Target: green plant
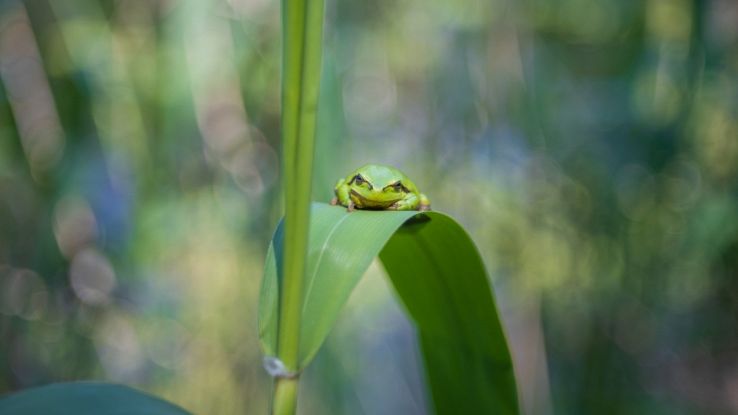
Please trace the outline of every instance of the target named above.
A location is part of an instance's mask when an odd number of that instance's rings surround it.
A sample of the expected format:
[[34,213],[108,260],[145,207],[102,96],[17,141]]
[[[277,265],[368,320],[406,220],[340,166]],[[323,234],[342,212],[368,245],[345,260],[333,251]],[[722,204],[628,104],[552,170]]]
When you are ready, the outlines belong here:
[[282,122],[285,217],[277,228],[267,257],[259,304],[259,332],[269,371],[276,376],[272,410],[274,414],[293,414],[296,410],[299,374],[316,354],[352,291],[372,260],[379,255],[396,290],[416,324],[435,408],[438,413],[483,413],[516,414],[519,410],[511,361],[484,267],[475,247],[464,230],[449,217],[437,212],[422,214],[413,211],[397,212],[374,212],[360,211],[349,214],[343,208],[314,203],[311,214],[309,206],[315,141],[316,112],[320,82],[323,0],[283,0],[283,35]]
[[[284,283],[280,287],[278,334],[275,353],[287,370],[294,372],[298,365],[299,341],[303,279],[309,220],[309,208],[313,167],[313,159],[320,79],[322,48],[323,0],[282,0],[283,55],[282,72],[282,102],[281,125],[282,130],[284,178],[283,185],[285,209],[285,231],[289,236],[284,245]],[[276,377],[273,405],[273,414],[290,414],[295,412],[298,383],[298,376]]]
[[[298,365],[293,370],[300,371],[309,364],[323,342],[352,291],[374,258],[379,256],[396,291],[417,327],[419,340],[423,352],[426,374],[437,413],[479,413],[518,414],[517,394],[510,357],[503,331],[500,324],[485,268],[475,247],[468,235],[453,219],[439,212],[391,211],[356,211],[349,213],[343,208],[315,202],[312,209],[307,255],[300,333]],[[272,355],[278,350],[279,302],[280,287],[285,283],[282,268],[286,255],[283,248],[287,230],[283,222],[277,228],[267,256],[259,310],[259,327],[262,344],[266,353]]]

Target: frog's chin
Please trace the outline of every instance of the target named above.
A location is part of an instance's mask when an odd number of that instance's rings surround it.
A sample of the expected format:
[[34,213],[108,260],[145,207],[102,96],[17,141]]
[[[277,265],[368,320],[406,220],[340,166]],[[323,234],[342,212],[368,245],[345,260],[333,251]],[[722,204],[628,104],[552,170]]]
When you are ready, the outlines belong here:
[[375,210],[388,209],[400,199],[389,200],[385,201],[373,200],[365,197],[354,190],[350,190],[350,197],[353,202],[358,208],[369,209],[377,209]]

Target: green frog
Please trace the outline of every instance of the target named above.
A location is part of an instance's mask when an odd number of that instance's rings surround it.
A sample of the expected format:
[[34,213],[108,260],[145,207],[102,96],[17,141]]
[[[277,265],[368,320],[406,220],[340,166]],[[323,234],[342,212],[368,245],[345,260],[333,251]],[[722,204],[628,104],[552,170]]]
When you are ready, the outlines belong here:
[[398,170],[388,166],[373,164],[368,164],[356,170],[337,182],[335,189],[335,196],[331,202],[332,206],[339,204],[346,207],[349,212],[355,209],[384,210],[413,210],[426,211],[430,210],[430,201],[425,195],[419,192],[415,184],[404,174]]

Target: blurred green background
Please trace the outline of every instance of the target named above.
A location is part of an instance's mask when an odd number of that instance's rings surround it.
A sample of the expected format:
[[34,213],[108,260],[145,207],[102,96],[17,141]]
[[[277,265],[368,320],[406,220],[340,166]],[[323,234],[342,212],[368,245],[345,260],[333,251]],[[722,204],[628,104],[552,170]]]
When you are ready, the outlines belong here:
[[[391,164],[405,171],[432,200],[434,208],[451,214],[468,228],[488,265],[515,361],[522,405],[526,414],[738,414],[738,2],[731,0],[459,0],[328,0],[314,199],[328,201],[335,180],[366,161]],[[256,330],[256,304],[265,250],[280,213],[279,114],[280,26],[277,0],[3,0],[0,4],[0,394],[54,381],[94,378],[126,383],[162,396],[200,414],[267,413],[272,382],[262,370]],[[304,374],[300,407],[302,414],[423,414],[430,409],[413,331],[376,264],[361,283],[316,361]]]

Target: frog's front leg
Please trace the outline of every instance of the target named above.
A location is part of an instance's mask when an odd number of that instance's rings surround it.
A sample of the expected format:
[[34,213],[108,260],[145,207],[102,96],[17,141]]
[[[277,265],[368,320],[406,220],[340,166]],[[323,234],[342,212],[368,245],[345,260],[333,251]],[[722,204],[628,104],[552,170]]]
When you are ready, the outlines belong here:
[[427,197],[427,196],[420,192],[419,197],[419,203],[418,210],[423,211],[429,211],[431,210],[431,206],[430,201]]
[[417,195],[410,193],[403,199],[396,202],[389,207],[388,210],[413,210],[417,209],[420,201]]
[[349,211],[353,211],[354,207],[354,204],[350,197],[350,187],[346,184],[345,179],[340,179],[337,183],[334,190],[335,196],[331,201],[331,205],[335,205],[340,204],[346,207]]

